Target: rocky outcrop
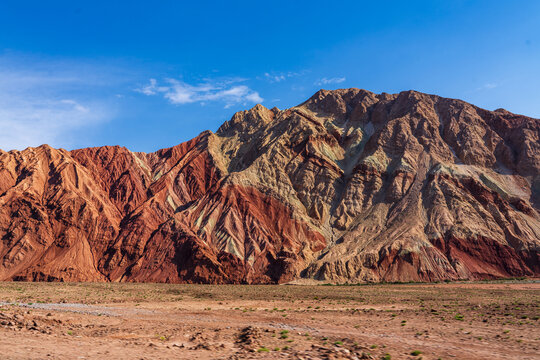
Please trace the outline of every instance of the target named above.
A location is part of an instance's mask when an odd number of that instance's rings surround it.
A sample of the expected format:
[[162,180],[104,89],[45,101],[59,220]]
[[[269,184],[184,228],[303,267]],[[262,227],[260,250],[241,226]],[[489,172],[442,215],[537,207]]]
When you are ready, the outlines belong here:
[[540,120],[513,114],[504,110],[488,111],[464,102],[411,91],[394,94],[375,94],[358,88],[332,91],[321,90],[303,104],[286,110],[268,109],[260,105],[236,114],[215,133],[208,131],[185,143],[149,154],[135,153],[121,147],[103,147],[66,151],[43,146],[22,151],[0,152],[0,280],[201,282],[208,283],[282,283],[304,278],[330,282],[458,280],[540,275]]

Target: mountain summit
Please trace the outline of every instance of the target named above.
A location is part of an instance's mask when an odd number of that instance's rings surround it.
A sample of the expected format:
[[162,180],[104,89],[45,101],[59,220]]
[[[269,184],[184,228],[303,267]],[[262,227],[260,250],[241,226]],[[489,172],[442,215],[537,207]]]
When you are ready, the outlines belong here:
[[122,147],[101,147],[68,151],[44,146],[0,153],[0,280],[201,282],[206,283],[283,283],[305,278],[329,282],[425,281],[492,278],[540,275],[540,121],[503,110],[488,111],[462,101],[410,91],[393,94],[375,94],[358,88],[331,91],[321,90],[304,103],[286,110],[268,109],[261,105],[237,113],[214,133],[207,131],[187,142],[149,154],[132,152]]

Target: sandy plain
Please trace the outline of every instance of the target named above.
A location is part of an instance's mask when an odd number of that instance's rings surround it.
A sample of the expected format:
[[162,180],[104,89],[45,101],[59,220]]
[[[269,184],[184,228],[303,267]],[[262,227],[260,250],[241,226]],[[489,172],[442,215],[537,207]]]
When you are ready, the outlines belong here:
[[510,280],[506,281],[423,284],[395,284],[340,286],[309,286],[287,285],[265,286],[191,285],[119,283],[38,283],[8,282],[0,283],[0,359],[326,359],[540,359],[540,280]]

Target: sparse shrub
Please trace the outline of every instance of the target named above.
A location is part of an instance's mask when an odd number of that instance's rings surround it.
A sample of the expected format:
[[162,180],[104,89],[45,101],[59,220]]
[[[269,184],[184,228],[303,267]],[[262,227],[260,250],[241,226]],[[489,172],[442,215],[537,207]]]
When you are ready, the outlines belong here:
[[161,341],[165,341],[169,339],[169,336],[164,335],[156,334],[156,338],[160,340]]

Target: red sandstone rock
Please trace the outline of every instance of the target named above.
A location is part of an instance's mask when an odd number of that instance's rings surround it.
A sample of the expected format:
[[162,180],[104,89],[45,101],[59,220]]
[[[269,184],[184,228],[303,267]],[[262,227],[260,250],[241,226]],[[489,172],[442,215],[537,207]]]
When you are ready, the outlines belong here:
[[378,95],[358,88],[332,91],[321,90],[302,105],[283,111],[258,106],[236,114],[214,134],[208,131],[183,144],[149,154],[135,153],[121,147],[104,147],[65,151],[44,146],[0,153],[0,280],[205,282],[210,283],[282,283],[306,277],[327,282],[456,280],[540,275],[540,121],[501,110],[491,112],[460,101],[411,91]]

